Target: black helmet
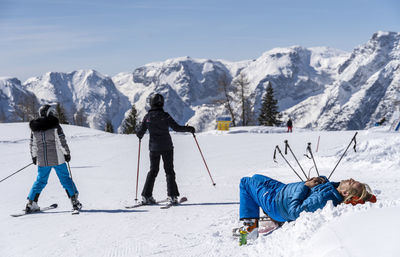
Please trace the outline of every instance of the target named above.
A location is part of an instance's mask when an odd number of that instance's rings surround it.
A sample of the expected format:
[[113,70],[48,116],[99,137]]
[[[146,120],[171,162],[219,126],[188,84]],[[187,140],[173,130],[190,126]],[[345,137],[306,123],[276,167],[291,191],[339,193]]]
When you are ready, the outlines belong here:
[[152,98],[150,104],[152,109],[153,108],[162,108],[164,105],[164,97],[160,94],[155,94]]
[[49,106],[51,105],[46,104],[42,106],[39,109],[39,116],[42,117],[48,117],[49,115],[53,115],[54,117],[55,112],[53,108],[53,107]]

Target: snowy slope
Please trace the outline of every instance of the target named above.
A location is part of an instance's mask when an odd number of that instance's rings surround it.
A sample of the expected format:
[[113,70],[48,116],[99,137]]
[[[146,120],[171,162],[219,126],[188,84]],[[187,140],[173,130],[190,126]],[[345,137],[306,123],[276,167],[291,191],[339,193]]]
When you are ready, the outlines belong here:
[[[398,256],[400,249],[397,240],[400,207],[399,172],[400,137],[398,133],[387,132],[388,126],[359,132],[356,154],[351,148],[331,179],[336,181],[352,177],[369,184],[377,196],[379,203],[353,207],[345,204],[335,208],[328,204],[325,208],[314,213],[303,213],[297,221],[287,224],[269,236],[260,238],[253,244],[241,248],[231,236],[231,229],[238,225],[239,182],[241,177],[259,173],[267,175],[285,182],[294,182],[298,179],[279,157],[276,165],[272,160],[274,145],[283,146],[283,140],[287,139],[307,172],[312,166],[312,162],[303,156],[307,143],[311,141],[313,151],[320,136],[319,152],[314,153],[320,172],[326,175],[330,172],[356,131],[330,132],[314,132],[306,130],[297,130],[291,134],[285,134],[283,129],[259,127],[239,128],[223,134],[212,131],[198,134],[197,138],[217,186],[213,187],[192,136],[188,134],[172,134],[175,147],[175,167],[180,194],[189,197],[187,204],[164,211],[155,206],[126,210],[123,205],[134,202],[138,141],[134,135],[116,135],[86,128],[64,125],[64,129],[72,152],[71,168],[84,208],[79,216],[72,216],[69,211],[71,206],[56,176],[52,173],[48,184],[41,196],[39,203],[43,206],[53,203],[59,203],[59,209],[42,214],[13,218],[8,214],[17,212],[24,207],[26,197],[36,175],[36,168],[32,166],[0,184],[0,194],[3,198],[0,214],[0,256],[28,257],[67,256],[238,256],[374,256]],[[29,149],[29,131],[27,123],[0,124],[0,179],[30,162]],[[139,193],[143,186],[145,175],[149,165],[146,134],[143,140],[139,182]],[[158,200],[166,197],[165,175],[161,169],[155,185],[154,195]]]

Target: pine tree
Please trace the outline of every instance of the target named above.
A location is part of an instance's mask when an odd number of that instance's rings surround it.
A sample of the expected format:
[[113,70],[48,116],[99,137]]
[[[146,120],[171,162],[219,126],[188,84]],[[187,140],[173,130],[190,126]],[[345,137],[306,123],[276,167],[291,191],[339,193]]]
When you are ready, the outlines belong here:
[[266,93],[263,98],[262,106],[261,106],[259,118],[258,118],[260,125],[269,126],[279,125],[282,123],[279,119],[281,116],[279,112],[278,111],[278,107],[277,105],[278,101],[274,98],[274,94],[273,89],[270,82],[268,82],[268,87],[267,85]]
[[68,120],[67,119],[65,114],[65,110],[61,104],[59,103],[58,102],[55,109],[56,113],[56,116],[59,120],[60,124],[69,124]]
[[137,111],[134,105],[132,105],[132,107],[127,117],[124,121],[122,129],[122,133],[125,134],[136,134],[137,118]]
[[105,132],[114,133],[114,129],[112,124],[111,121],[107,121],[106,124],[105,128]]

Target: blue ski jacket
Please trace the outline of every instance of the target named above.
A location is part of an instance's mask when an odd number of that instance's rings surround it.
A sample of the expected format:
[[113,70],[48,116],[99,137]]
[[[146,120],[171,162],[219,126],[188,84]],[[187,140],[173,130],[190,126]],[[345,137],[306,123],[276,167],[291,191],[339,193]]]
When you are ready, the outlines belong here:
[[291,221],[297,219],[302,211],[313,212],[324,207],[329,200],[332,200],[334,207],[343,201],[343,198],[335,188],[340,184],[336,182],[328,182],[316,186],[312,188],[307,187],[304,182],[286,184],[277,194],[275,198],[276,210],[284,220],[277,220],[280,221]]
[[323,177],[327,182],[310,188],[306,186],[304,182],[285,184],[263,175],[257,174],[251,177],[245,177],[241,179],[240,188],[240,218],[259,218],[259,207],[261,207],[265,213],[273,219],[280,222],[292,221],[298,218],[302,211],[313,212],[320,208],[323,208],[330,199],[335,206],[339,204],[344,200],[336,189],[339,183],[335,182],[329,182],[327,178]]

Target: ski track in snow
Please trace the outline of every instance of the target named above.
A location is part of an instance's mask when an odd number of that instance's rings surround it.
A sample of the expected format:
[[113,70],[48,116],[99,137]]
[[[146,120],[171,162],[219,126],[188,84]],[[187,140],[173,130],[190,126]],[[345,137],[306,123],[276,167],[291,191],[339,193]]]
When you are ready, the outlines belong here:
[[[142,256],[284,256],[292,257],[311,256],[333,257],[360,256],[398,256],[400,248],[396,240],[400,223],[397,216],[400,212],[399,171],[400,166],[399,155],[400,134],[389,132],[387,127],[361,131],[357,137],[357,153],[350,148],[330,180],[337,181],[352,177],[370,185],[378,199],[378,203],[354,206],[344,205],[333,207],[329,202],[325,208],[314,213],[304,213],[294,222],[288,223],[268,236],[263,236],[246,246],[239,248],[237,240],[231,236],[232,227],[238,227],[239,191],[240,177],[261,173],[288,183],[297,181],[297,177],[278,155],[276,164],[272,161],[273,151],[277,144],[284,150],[283,140],[287,140],[307,173],[313,163],[303,156],[308,142],[311,142],[319,172],[328,176],[356,131],[330,132],[301,130],[289,135],[270,128],[238,128],[228,133],[209,132],[198,134],[197,138],[217,186],[213,187],[192,136],[185,134],[172,134],[175,147],[175,168],[178,186],[182,196],[187,196],[189,201],[164,211],[157,206],[146,206],[128,210],[123,205],[134,203],[138,141],[135,135],[117,135],[89,129],[63,125],[72,154],[71,167],[84,208],[79,215],[71,215],[71,206],[54,172],[50,176],[49,181],[39,200],[41,207],[58,202],[59,208],[42,213],[15,218],[8,216],[23,208],[30,188],[36,176],[36,167],[30,167],[0,184],[0,194],[5,196],[0,214],[0,256],[26,256],[33,257],[60,256],[102,256],[107,257]],[[0,124],[1,179],[30,162],[29,149],[29,131],[27,123]],[[149,138],[145,135],[142,146],[139,182],[139,195],[149,166],[147,143]],[[161,168],[154,187],[155,199],[162,199],[166,197],[165,171]],[[287,155],[288,160],[299,171],[292,157]],[[318,135],[320,139],[319,152],[315,152]],[[390,222],[391,226],[383,226],[381,221]]]

